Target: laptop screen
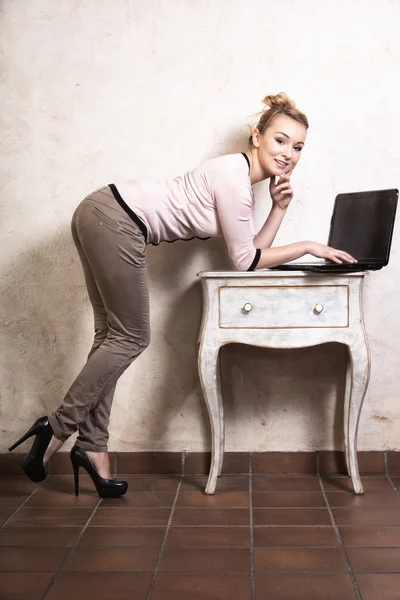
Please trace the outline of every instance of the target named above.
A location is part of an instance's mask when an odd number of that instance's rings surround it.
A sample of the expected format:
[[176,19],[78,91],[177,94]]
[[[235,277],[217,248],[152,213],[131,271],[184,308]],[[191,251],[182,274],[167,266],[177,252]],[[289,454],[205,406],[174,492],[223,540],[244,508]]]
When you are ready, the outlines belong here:
[[339,194],[336,198],[332,219],[328,245],[338,249],[344,250],[352,255],[359,261],[387,262],[389,258],[390,248],[398,197],[398,189]]

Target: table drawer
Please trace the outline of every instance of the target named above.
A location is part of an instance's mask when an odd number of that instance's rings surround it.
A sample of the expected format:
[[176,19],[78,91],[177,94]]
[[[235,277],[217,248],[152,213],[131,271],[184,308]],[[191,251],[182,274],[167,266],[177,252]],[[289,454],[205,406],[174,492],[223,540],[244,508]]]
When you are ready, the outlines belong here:
[[348,304],[349,300],[348,285],[325,286],[291,286],[223,287],[219,288],[219,327],[226,328],[309,328],[334,327],[348,327]]

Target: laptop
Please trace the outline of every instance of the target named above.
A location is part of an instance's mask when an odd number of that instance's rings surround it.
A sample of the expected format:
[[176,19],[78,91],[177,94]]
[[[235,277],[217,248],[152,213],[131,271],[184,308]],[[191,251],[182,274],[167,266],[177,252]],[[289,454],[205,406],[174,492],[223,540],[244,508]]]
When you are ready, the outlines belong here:
[[368,191],[338,194],[335,200],[327,245],[345,251],[357,259],[357,263],[345,263],[339,264],[327,260],[311,262],[290,262],[271,268],[275,270],[331,272],[351,272],[380,269],[388,264],[399,192],[395,189]]

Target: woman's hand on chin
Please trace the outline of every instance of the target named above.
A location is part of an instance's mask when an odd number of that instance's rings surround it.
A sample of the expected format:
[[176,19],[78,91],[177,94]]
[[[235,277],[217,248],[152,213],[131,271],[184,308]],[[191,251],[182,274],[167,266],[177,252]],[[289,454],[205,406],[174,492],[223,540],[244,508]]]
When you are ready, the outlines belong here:
[[286,210],[290,203],[292,199],[294,194],[291,186],[290,179],[293,169],[291,169],[286,173],[279,177],[279,181],[277,182],[277,176],[271,176],[270,181],[270,193],[274,209],[276,207],[282,210]]

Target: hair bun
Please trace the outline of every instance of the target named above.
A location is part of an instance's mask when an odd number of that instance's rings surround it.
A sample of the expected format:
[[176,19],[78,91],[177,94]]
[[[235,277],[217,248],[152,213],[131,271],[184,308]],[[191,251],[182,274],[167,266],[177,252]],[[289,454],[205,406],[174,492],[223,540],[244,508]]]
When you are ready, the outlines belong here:
[[295,104],[283,91],[275,95],[269,95],[264,98],[262,102],[267,108],[271,108],[275,106],[278,106],[284,109],[292,109],[297,108]]

